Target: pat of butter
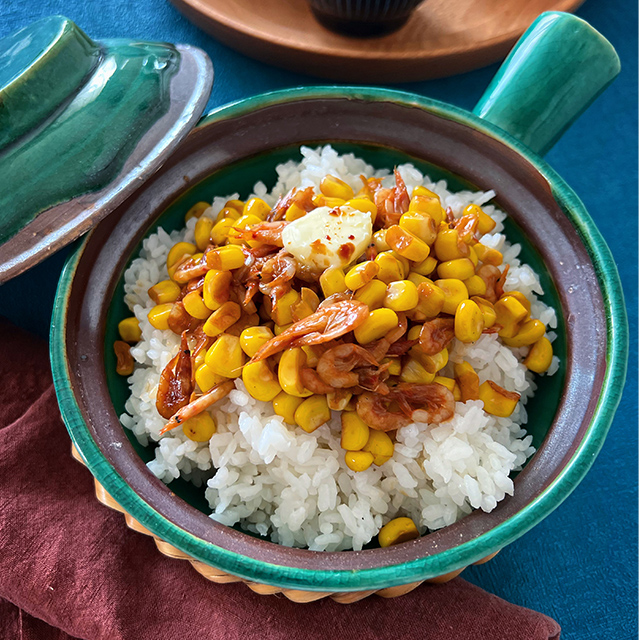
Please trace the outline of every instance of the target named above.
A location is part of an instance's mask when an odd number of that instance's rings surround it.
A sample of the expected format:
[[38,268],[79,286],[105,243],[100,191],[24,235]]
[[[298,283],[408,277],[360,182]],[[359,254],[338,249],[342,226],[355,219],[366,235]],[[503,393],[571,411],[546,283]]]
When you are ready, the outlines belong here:
[[371,241],[372,233],[371,214],[356,210],[349,206],[342,206],[337,208],[319,207],[287,225],[282,233],[283,247],[300,262],[310,267],[323,270],[329,267],[344,267],[355,261],[365,250]]

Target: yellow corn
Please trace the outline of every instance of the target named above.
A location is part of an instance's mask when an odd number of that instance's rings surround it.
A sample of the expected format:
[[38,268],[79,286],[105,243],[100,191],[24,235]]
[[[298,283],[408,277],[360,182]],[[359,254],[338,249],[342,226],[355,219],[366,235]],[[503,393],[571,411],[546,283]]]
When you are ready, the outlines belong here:
[[259,220],[264,221],[271,211],[271,207],[266,202],[260,198],[255,197],[250,199],[245,203],[242,211],[243,215],[251,215],[256,216]]
[[437,235],[437,228],[434,220],[429,214],[421,213],[414,211],[410,211],[401,215],[401,217],[398,225],[429,245],[433,244]]
[[352,393],[344,389],[336,389],[335,391],[327,394],[327,402],[330,409],[334,411],[344,411],[351,402],[353,395]]
[[[253,225],[258,224],[263,221],[259,217],[252,214],[246,214],[237,219],[229,230],[228,235],[228,240],[230,244],[241,245],[246,242],[241,237],[241,230],[245,229]],[[250,240],[245,243],[252,247],[255,247],[262,243],[258,242],[260,241]]]
[[369,438],[362,450],[372,453],[374,457],[373,461],[376,466],[380,466],[390,459],[392,457],[394,450],[394,443],[386,432],[370,429]]
[[164,280],[149,288],[148,294],[152,301],[158,304],[164,304],[177,300],[181,292],[180,286],[172,280]]
[[479,261],[479,259],[473,245],[468,246],[469,250],[469,254],[468,258],[470,259],[474,266],[474,269],[478,267]]
[[434,244],[435,256],[442,262],[444,262],[461,258],[467,257],[469,253],[469,248],[459,237],[457,229],[442,228],[438,233]]
[[295,412],[300,405],[305,400],[301,397],[293,396],[282,391],[274,398],[272,402],[275,413],[280,416],[289,424],[295,424]]
[[413,357],[411,357],[405,360],[405,361],[400,374],[400,380],[407,383],[426,384],[432,383],[436,374],[428,372],[427,370],[419,360]]
[[312,368],[316,367],[324,351],[321,345],[313,345],[309,346],[305,346],[301,347],[307,358],[306,362],[306,366]]
[[300,320],[312,314],[317,310],[320,301],[318,295],[312,290],[303,286],[300,291],[300,297],[298,301],[292,305],[292,316],[294,321]]
[[203,325],[203,330],[206,335],[210,337],[214,337],[220,335],[238,321],[242,314],[242,310],[239,304],[232,301],[227,301],[211,314]]
[[317,207],[323,207],[323,206],[331,208],[339,207],[345,204],[345,200],[338,198],[333,198],[325,196],[322,194],[316,194],[312,199],[313,204]]
[[413,271],[411,271],[407,277],[407,281],[408,280],[413,283],[416,287],[421,284],[425,282],[431,281],[426,277],[419,274]]
[[482,314],[484,327],[486,329],[491,327],[495,324],[496,320],[496,313],[493,304],[481,297],[473,296],[471,299],[477,304]]
[[301,348],[290,348],[283,351],[278,367],[278,377],[280,385],[284,391],[290,395],[305,398],[312,395],[312,392],[305,388],[300,378],[300,369],[306,364],[306,355]]
[[155,306],[148,312],[147,316],[150,323],[154,328],[161,330],[168,330],[168,319],[172,309],[173,305],[172,303],[163,303]]
[[339,198],[346,201],[354,197],[354,191],[347,183],[335,176],[331,175],[327,175],[321,180],[319,188],[323,195],[332,198]]
[[183,432],[190,440],[198,442],[208,442],[212,436],[216,431],[216,424],[214,418],[206,411],[188,419],[182,423],[182,428]]
[[444,212],[439,198],[435,193],[433,196],[423,195],[417,195],[414,189],[414,194],[410,201],[409,211],[427,214],[432,217],[436,225],[439,225],[444,218]]
[[524,294],[519,291],[515,290],[513,291],[505,292],[503,297],[508,297],[510,296],[516,298],[526,309],[528,314],[532,313],[531,312],[531,303]]
[[249,327],[243,330],[240,335],[240,344],[243,351],[251,358],[270,340],[275,336],[269,327],[261,326],[255,326],[253,327]]
[[454,366],[455,377],[460,387],[461,395],[461,399],[464,403],[469,400],[477,400],[479,397],[479,377],[470,364],[465,361],[461,363],[456,363]]
[[386,240],[386,229],[383,228],[375,232],[372,237],[374,245],[378,253],[389,251],[391,248]]
[[251,363],[247,363],[242,370],[242,378],[246,388],[250,395],[256,399],[262,401],[272,401],[282,390],[277,377],[270,367],[266,359]]
[[390,375],[399,376],[401,372],[402,368],[401,362],[399,358],[388,358],[384,358],[380,364],[390,364],[387,370]]
[[455,323],[454,325],[456,338],[462,342],[467,343],[472,343],[479,339],[484,328],[483,316],[481,310],[475,302],[467,299],[459,303],[455,313]]
[[283,332],[290,327],[294,323],[287,323],[289,324],[282,325],[274,324],[274,332],[276,336],[280,335]]
[[380,271],[380,267],[375,261],[366,261],[356,265],[349,270],[345,277],[345,283],[348,289],[354,291],[369,283]]
[[376,309],[370,312],[368,318],[353,331],[356,339],[359,344],[367,344],[383,337],[389,331],[398,325],[398,315],[392,310],[385,307],[380,309]]
[[341,435],[341,447],[348,451],[360,451],[366,445],[369,438],[369,427],[359,416],[355,411],[343,411],[341,415],[341,422],[342,426]]
[[378,540],[380,547],[386,547],[405,542],[418,538],[420,535],[414,523],[410,518],[404,517],[399,517],[392,520],[382,527],[378,534]]
[[363,197],[359,197],[348,200],[345,204],[351,207],[356,210],[371,214],[371,222],[374,224],[377,216],[377,207],[372,201],[367,198]]
[[532,345],[544,336],[546,329],[544,324],[540,321],[536,319],[529,319],[521,325],[516,335],[512,338],[506,337],[501,338],[507,346],[514,347],[519,347]]
[[211,230],[210,237],[211,243],[219,246],[224,244],[228,239],[229,233],[236,221],[230,218],[225,218],[215,223]]
[[205,216],[199,218],[195,226],[194,233],[196,245],[199,251],[204,251],[209,244],[211,231],[213,227],[213,220]]
[[191,256],[196,253],[197,248],[194,244],[186,242],[180,242],[176,244],[169,250],[166,263],[168,269],[180,262],[185,256]]
[[360,472],[364,471],[370,467],[374,460],[374,457],[372,453],[361,451],[345,451],[345,463],[350,469],[356,472]]
[[130,317],[124,319],[118,323],[118,328],[119,334],[122,340],[129,343],[135,343],[139,341],[142,334],[138,320],[134,317]]
[[[227,378],[217,374],[205,363],[203,363],[196,369],[195,376],[195,380],[198,386],[203,393],[206,393],[216,385],[226,380]],[[206,351],[204,355],[206,359]]]
[[428,282],[422,283],[417,287],[419,298],[417,309],[421,312],[428,318],[435,318],[443,309],[445,301],[445,292],[438,286],[429,280]]
[[355,294],[355,299],[368,305],[370,310],[376,309],[382,306],[387,290],[387,285],[376,278],[359,289]]
[[439,277],[444,279],[451,278],[456,278],[464,281],[475,275],[475,269],[473,263],[469,258],[460,258],[444,262],[438,265],[437,272]]
[[425,355],[418,346],[411,349],[410,353],[414,359],[417,359],[428,373],[434,374],[443,369],[447,365],[449,358],[449,354],[446,348],[434,355]]
[[326,298],[336,293],[341,293],[347,290],[347,286],[345,282],[345,275],[343,270],[337,267],[328,267],[320,276],[319,282],[324,296]]
[[238,210],[237,208],[233,207],[229,207],[225,206],[218,214],[215,221],[216,224],[221,221],[227,219],[234,222],[239,219],[242,213],[242,209]]
[[276,324],[282,326],[287,325],[293,322],[293,308],[300,300],[300,293],[294,289],[290,289],[278,299],[275,305],[272,309],[271,316]]
[[294,201],[287,209],[285,213],[285,220],[290,222],[298,219],[306,215],[306,210],[296,203]]
[[395,281],[404,279],[404,268],[401,262],[394,256],[392,251],[385,251],[378,254],[375,259],[375,263],[379,265],[380,269],[377,278],[386,284]]
[[208,209],[211,205],[208,203],[202,201],[193,205],[187,212],[185,216],[185,223],[192,218],[200,218],[206,209]]
[[444,294],[444,303],[442,309],[443,312],[451,315],[454,315],[459,304],[461,302],[469,297],[468,292],[463,282],[457,279],[438,279],[434,284],[440,288]]
[[436,376],[432,382],[440,384],[450,390],[449,391],[453,392],[456,385],[455,379],[447,377],[440,376]]
[[480,206],[473,204],[469,204],[463,211],[463,215],[475,214],[478,218],[478,231],[483,235],[492,231],[496,227],[496,222],[482,210]]
[[224,303],[228,300],[230,292],[230,286],[232,278],[232,274],[228,271],[211,270],[206,273],[203,288],[203,299],[206,306],[210,309],[215,311]]
[[529,316],[526,308],[518,299],[513,296],[504,296],[495,303],[494,307],[496,314],[496,322],[503,327],[499,332],[500,337],[514,337],[518,330],[518,324],[523,321]]
[[484,405],[484,410],[488,413],[500,417],[509,417],[513,412],[520,398],[519,393],[510,392],[506,390],[492,381],[485,381],[479,388],[479,399],[483,401]]
[[295,421],[302,429],[308,433],[312,432],[330,420],[331,416],[331,412],[327,403],[326,396],[322,395],[312,395],[305,399],[296,410],[294,416]]
[[464,283],[468,291],[470,297],[473,296],[483,296],[486,292],[486,284],[480,276],[474,275],[469,278],[464,280]]
[[240,376],[242,372],[242,368],[245,362],[245,355],[240,345],[240,341],[238,337],[227,334],[222,334],[207,351],[205,358],[205,362],[212,372],[226,378],[235,378]]
[[474,250],[479,260],[486,264],[497,266],[501,265],[503,261],[502,253],[492,248],[486,246],[479,242],[474,246]]
[[209,317],[212,312],[204,303],[201,293],[197,289],[187,294],[182,301],[186,311],[193,317],[197,319],[205,319]]
[[403,279],[405,279],[408,275],[410,273],[412,264],[411,261],[392,250],[390,252],[402,266]]
[[233,200],[228,200],[225,204],[225,208],[231,208],[235,209],[238,213],[238,214],[242,214],[244,207],[244,203],[242,200],[236,199],[231,199]]
[[428,244],[399,225],[393,225],[387,229],[386,238],[387,242],[393,250],[403,257],[414,262],[421,262],[429,256],[430,249]]
[[383,303],[384,307],[391,309],[397,312],[407,311],[416,307],[418,303],[419,299],[418,291],[416,285],[412,282],[408,280],[401,280],[390,283],[387,287],[387,291]]
[[524,365],[530,370],[540,374],[546,372],[552,362],[553,350],[552,345],[546,337],[542,337],[533,345],[524,361]]
[[418,325],[413,326],[408,330],[407,337],[408,340],[418,340],[420,332],[421,332],[422,327],[423,326],[418,324]]
[[436,257],[430,256],[421,262],[412,265],[412,270],[417,273],[423,276],[427,276],[431,274],[435,269],[438,263]]
[[245,265],[245,256],[241,247],[237,245],[227,245],[215,249],[209,252],[206,257],[207,265],[212,269],[223,271],[237,269]]

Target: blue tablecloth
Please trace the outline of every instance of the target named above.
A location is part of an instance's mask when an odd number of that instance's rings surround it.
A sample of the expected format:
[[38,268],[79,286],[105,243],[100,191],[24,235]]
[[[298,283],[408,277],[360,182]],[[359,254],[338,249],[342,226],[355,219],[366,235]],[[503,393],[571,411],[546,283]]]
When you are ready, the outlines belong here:
[[[579,194],[608,242],[620,270],[630,315],[631,357],[625,393],[604,448],[586,478],[566,502],[538,526],[502,551],[491,563],[466,570],[463,577],[511,602],[539,610],[555,618],[562,626],[564,640],[637,639],[637,449],[638,414],[637,410],[638,154],[637,148],[638,8],[636,0],[588,0],[578,13],[611,40],[622,60],[622,74],[566,134],[548,156],[549,162]],[[85,0],[4,0],[0,5],[0,37],[45,15],[60,14],[68,16],[95,38],[122,36],[193,44],[207,51],[214,63],[216,75],[208,109],[264,91],[300,85],[319,84],[315,79],[270,67],[226,48],[191,24],[165,0],[89,2]],[[56,284],[67,251],[62,251],[31,271],[0,287],[0,313],[26,328],[46,337]],[[399,87],[471,109],[495,72],[496,66],[441,80],[409,84]]]

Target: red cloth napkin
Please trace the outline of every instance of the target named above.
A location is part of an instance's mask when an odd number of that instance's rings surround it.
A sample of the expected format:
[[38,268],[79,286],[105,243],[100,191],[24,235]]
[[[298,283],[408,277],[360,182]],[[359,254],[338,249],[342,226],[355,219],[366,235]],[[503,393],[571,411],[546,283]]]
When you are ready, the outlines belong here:
[[407,595],[392,600],[373,596],[346,606],[327,599],[304,605],[294,604],[283,597],[254,595],[244,584],[215,585],[196,573],[187,562],[168,559],[157,551],[151,538],[128,530],[121,515],[97,503],[91,474],[70,457],[70,442],[59,413],[50,373],[45,343],[0,320],[0,637],[9,640],[68,640],[75,637],[88,640],[259,639],[281,640],[420,638],[426,640],[546,640],[559,638],[560,626],[547,616],[506,602],[458,578],[445,585],[423,585]]

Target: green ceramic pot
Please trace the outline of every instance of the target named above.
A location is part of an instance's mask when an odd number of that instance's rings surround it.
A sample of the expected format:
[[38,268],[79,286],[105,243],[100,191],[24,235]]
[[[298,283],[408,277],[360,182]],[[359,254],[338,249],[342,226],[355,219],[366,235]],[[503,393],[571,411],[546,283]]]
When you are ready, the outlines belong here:
[[[584,22],[567,14],[543,14],[514,50],[478,106],[475,115],[446,104],[403,92],[361,87],[314,87],[271,93],[232,104],[207,115],[166,164],[136,194],[98,226],[69,260],[60,281],[51,330],[51,359],[61,411],[74,444],[99,483],[130,514],[155,535],[202,562],[246,579],[281,587],[324,592],[370,590],[410,583],[452,572],[497,551],[530,529],[563,501],[587,472],[604,440],[620,398],[626,370],[627,326],[622,290],[612,255],[578,197],[535,152],[547,150],[561,133],[616,75],[620,66],[613,48]],[[166,487],[143,464],[152,457],[117,421],[127,395],[126,382],[116,376],[111,347],[119,320],[129,314],[124,305],[122,274],[139,249],[142,239],[161,225],[168,230],[182,227],[185,211],[195,202],[235,191],[245,197],[257,179],[275,180],[273,169],[278,163],[298,156],[298,145],[331,142],[341,151],[352,150],[375,166],[388,167],[410,160],[433,177],[447,177],[451,188],[496,189],[496,203],[510,214],[507,237],[523,246],[522,258],[540,273],[547,303],[556,307],[560,321],[554,348],[563,365],[556,376],[540,378],[538,393],[528,406],[529,429],[538,450],[515,480],[515,493],[489,514],[475,512],[455,524],[408,543],[358,552],[322,553],[279,546],[209,520],[201,494],[179,480]]]

